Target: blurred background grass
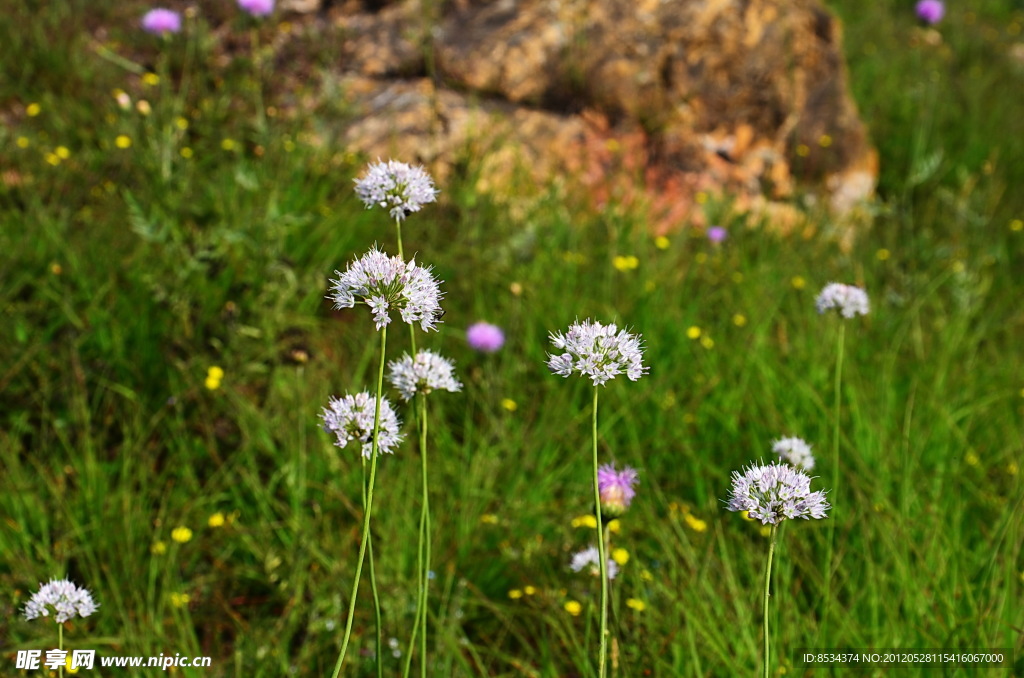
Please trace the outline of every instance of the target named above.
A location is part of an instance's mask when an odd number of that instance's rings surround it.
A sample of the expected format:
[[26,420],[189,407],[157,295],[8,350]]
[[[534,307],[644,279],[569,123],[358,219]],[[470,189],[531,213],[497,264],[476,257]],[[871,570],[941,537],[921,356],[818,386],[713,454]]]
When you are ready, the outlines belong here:
[[[842,422],[842,505],[837,508],[836,614],[819,637],[825,523],[790,525],[777,560],[775,655],[790,674],[796,647],[1015,647],[1023,675],[1021,416],[1023,408],[1021,280],[1024,263],[1024,97],[1020,3],[990,1],[950,7],[934,38],[915,26],[912,3],[830,1],[843,22],[853,91],[883,160],[875,219],[847,254],[823,238],[783,238],[733,222],[722,246],[691,230],[657,242],[646,232],[644,214],[615,208],[597,216],[554,187],[509,209],[475,193],[472,161],[442,189],[443,201],[408,220],[404,244],[446,282],[445,323],[426,343],[456,361],[466,392],[431,398],[435,567],[430,676],[583,676],[593,642],[595,582],[566,568],[572,552],[589,545],[590,532],[571,521],[589,511],[588,389],[546,372],[547,333],[589,315],[626,324],[644,335],[651,374],[637,383],[611,383],[602,396],[602,456],[641,469],[640,494],[613,540],[631,555],[613,586],[616,676],[726,676],[752,673],[760,663],[758,587],[766,543],[760,527],[722,509],[732,469],[770,455],[769,442],[780,435],[802,435],[821,453],[829,449],[837,319],[813,312],[813,297],[831,279],[864,285],[873,299],[872,315],[847,327]],[[257,24],[224,3],[188,20],[189,36],[162,42],[138,31],[138,3],[21,0],[0,13],[0,225],[0,661],[12,676],[15,650],[52,647],[52,627],[19,616],[37,583],[65,574],[94,591],[101,609],[66,632],[66,645],[112,654],[202,654],[214,657],[212,669],[179,671],[186,676],[325,675],[336,657],[360,523],[358,460],[332,447],[316,418],[329,395],[370,387],[376,346],[368,313],[332,311],[324,298],[329,275],[375,242],[394,250],[393,230],[384,213],[364,211],[350,183],[366,164],[337,141],[347,112],[330,84],[332,28],[316,22],[291,23],[287,52],[269,53],[280,18]],[[380,466],[375,532],[386,635],[405,647],[414,609],[418,475],[411,444]],[[372,674],[373,619],[365,585],[350,676]],[[479,318],[501,325],[509,342],[493,356],[477,355],[464,344],[464,329]],[[261,71],[250,57],[253,30],[266,53]],[[203,383],[214,365],[225,372],[216,390]],[[405,350],[405,333],[395,333],[390,358]],[[396,676],[402,659],[388,656],[385,673]],[[569,600],[585,603],[579,617],[565,611]],[[181,525],[192,531],[184,543],[170,536]]]

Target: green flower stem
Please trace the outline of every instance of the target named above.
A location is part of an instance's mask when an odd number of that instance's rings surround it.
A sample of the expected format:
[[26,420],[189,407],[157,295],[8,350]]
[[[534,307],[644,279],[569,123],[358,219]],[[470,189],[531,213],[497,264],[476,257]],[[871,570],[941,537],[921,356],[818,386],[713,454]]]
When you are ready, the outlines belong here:
[[592,434],[593,444],[592,448],[594,496],[597,522],[599,566],[601,585],[600,634],[598,672],[599,678],[605,678],[606,674],[607,637],[608,613],[608,583],[607,562],[600,497],[598,474],[598,431],[597,427],[598,415],[598,387],[594,386],[592,421]]
[[768,556],[766,561],[764,583],[763,609],[764,653],[763,678],[769,678],[770,670],[770,637],[769,614],[769,604],[771,573],[772,563],[776,541],[776,537],[779,529],[777,525],[772,525],[770,532]]
[[[375,651],[377,659],[377,666],[378,678],[383,678],[383,668],[381,660],[383,650],[382,633],[382,616],[378,589],[376,581],[374,553],[372,543],[372,530],[367,536],[367,543],[370,585],[374,606],[376,630],[375,637]],[[366,460],[362,457],[363,473],[363,481],[362,494],[363,506],[365,512],[367,494],[366,489]]]
[[381,329],[381,355],[377,386],[370,472],[369,480],[367,486],[367,497],[363,525],[356,571],[353,584],[346,627],[340,652],[332,677],[338,678],[346,655],[351,636],[358,590],[364,561],[369,541],[373,493],[378,457],[379,433],[386,344],[386,326]]
[[[63,624],[58,622],[58,649],[62,651],[63,649]],[[59,677],[63,678],[64,672],[63,670],[64,666],[62,663],[58,668],[59,670]]]
[[420,542],[423,555],[422,579],[421,586],[422,608],[421,663],[421,678],[427,678],[427,642],[428,620],[428,595],[431,552],[431,526],[429,502],[428,477],[427,434],[428,430],[427,409],[427,398],[425,394],[420,394],[420,444],[423,496],[420,530]]
[[821,638],[825,641],[832,605],[832,590],[833,553],[836,524],[836,515],[839,481],[841,393],[842,369],[844,354],[845,322],[841,322],[837,342],[837,358],[834,385],[833,434],[831,502],[832,508],[832,519],[829,523],[829,529],[824,572],[825,582],[823,601]]

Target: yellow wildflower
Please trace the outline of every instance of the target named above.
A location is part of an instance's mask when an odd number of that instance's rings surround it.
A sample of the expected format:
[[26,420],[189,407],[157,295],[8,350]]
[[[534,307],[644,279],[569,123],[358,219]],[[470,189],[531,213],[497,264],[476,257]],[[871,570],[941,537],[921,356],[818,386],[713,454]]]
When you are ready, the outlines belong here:
[[150,551],[155,555],[161,555],[167,552],[167,546],[165,542],[161,541],[157,541],[152,544]]
[[497,516],[493,514],[483,514],[480,518],[480,522],[487,524],[498,524],[499,521]]
[[189,594],[185,593],[175,593],[170,593],[170,602],[174,607],[179,608],[186,606],[190,602],[190,598]]
[[208,517],[208,526],[214,528],[223,526],[226,522],[224,514],[221,512],[217,512]]
[[714,347],[714,342],[712,338],[706,335],[701,337],[700,342],[705,349],[710,349]]
[[226,151],[233,151],[236,147],[236,142],[232,139],[226,138],[221,141],[221,148]]
[[707,528],[707,522],[698,518],[687,512],[684,515],[684,520],[690,528],[697,532],[705,532]]
[[796,149],[796,154],[800,157],[806,157],[809,155],[810,151],[809,147],[804,144],[799,144]]
[[145,85],[150,86],[154,86],[160,83],[160,78],[157,74],[149,72],[142,76],[142,81]]
[[799,276],[794,276],[791,280],[792,287],[798,290],[803,289],[806,285],[806,281],[803,277]]
[[1024,229],[1024,220],[1019,219],[1015,219],[1010,222],[1010,227],[1009,225],[1011,231],[1018,232]]
[[535,594],[537,590],[534,586],[529,585],[524,587],[523,592],[526,596],[531,596]]
[[179,152],[182,158],[188,159],[194,156],[194,150],[189,147],[182,147]]
[[620,533],[621,529],[621,523],[619,519],[613,519],[607,523],[607,528],[610,533],[615,534]]
[[171,531],[171,536],[173,540],[179,543],[187,543],[192,537],[192,530],[185,526],[180,526]]
[[572,521],[572,527],[577,528],[583,527],[593,529],[597,528],[597,521],[595,516],[589,514],[576,517]]
[[70,156],[70,151],[67,147],[63,146],[59,146],[53,151],[57,156],[62,159],[68,159]]
[[30,141],[27,137],[19,136],[16,141],[16,145],[20,148],[26,148],[30,145]]
[[566,612],[573,616],[579,616],[582,611],[582,604],[574,600],[569,600],[564,604],[564,608]]
[[144,100],[139,100],[136,104],[136,108],[139,113],[144,116],[148,116],[152,111],[151,106],[148,101]]
[[876,258],[880,261],[885,261],[889,259],[891,255],[890,251],[885,248],[880,248],[876,253]]
[[701,335],[701,329],[697,326],[690,326],[687,331],[687,336],[691,339],[698,339]]
[[825,148],[829,147],[832,143],[832,138],[829,134],[824,134],[819,137],[818,143],[821,147]]
[[513,589],[508,592],[508,598],[515,600],[521,598],[523,595],[523,591],[519,589]]
[[41,111],[41,106],[37,103],[30,103],[25,110],[26,114],[30,117],[34,117],[38,115]]
[[639,264],[639,259],[634,255],[624,256],[619,255],[614,257],[613,264],[618,271],[623,272],[636,269]]
[[501,406],[506,410],[510,412],[515,412],[518,407],[517,402],[509,398],[504,398],[501,402]]
[[175,125],[178,129],[183,131],[188,129],[189,125],[189,121],[183,117],[178,117],[175,121]]
[[747,318],[742,314],[737,313],[733,316],[732,321],[737,327],[741,327],[745,326],[747,322]]
[[45,161],[53,166],[59,165],[61,160],[56,154],[52,153],[46,153],[44,157]]
[[612,558],[618,565],[623,566],[629,561],[630,557],[630,553],[624,548],[619,548],[613,549],[612,554],[611,553]]
[[654,243],[657,248],[663,250],[668,249],[670,245],[670,240],[665,236],[659,236],[655,238]]
[[115,144],[117,148],[124,149],[131,147],[132,141],[130,137],[126,135],[118,135],[115,139]]
[[638,612],[643,612],[646,608],[646,604],[641,600],[634,598],[628,598],[626,602],[626,606]]

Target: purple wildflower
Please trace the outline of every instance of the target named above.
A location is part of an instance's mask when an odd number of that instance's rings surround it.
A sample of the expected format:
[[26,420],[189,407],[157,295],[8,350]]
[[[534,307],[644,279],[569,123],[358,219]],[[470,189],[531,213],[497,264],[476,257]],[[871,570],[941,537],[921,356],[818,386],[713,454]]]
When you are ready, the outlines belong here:
[[634,468],[626,467],[620,471],[616,470],[614,465],[607,464],[599,467],[598,472],[598,488],[601,502],[602,516],[614,518],[622,515],[629,506],[635,495],[634,485],[637,483],[638,473]]
[[934,24],[938,22],[943,18],[945,11],[944,3],[940,0],[920,0],[916,5],[915,11],[919,19],[929,24]]
[[466,339],[469,345],[475,350],[487,353],[492,353],[497,351],[503,346],[505,339],[503,331],[497,326],[481,321],[470,326],[467,330],[466,335]]
[[171,33],[178,33],[181,29],[181,17],[179,13],[165,8],[156,8],[147,12],[142,19],[142,28],[147,32],[158,35],[163,35]]
[[244,11],[255,17],[262,17],[270,15],[273,11],[274,7],[274,0],[238,0],[239,7]]
[[724,227],[718,226],[712,226],[707,231],[707,238],[713,243],[718,244],[724,241],[727,237],[727,231]]

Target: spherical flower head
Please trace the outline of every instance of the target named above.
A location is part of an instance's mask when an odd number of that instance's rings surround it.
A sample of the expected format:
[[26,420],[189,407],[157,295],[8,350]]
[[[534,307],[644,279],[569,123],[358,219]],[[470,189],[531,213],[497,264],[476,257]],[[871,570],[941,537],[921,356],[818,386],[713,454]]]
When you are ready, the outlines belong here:
[[[570,568],[575,572],[580,572],[586,568],[592,576],[600,576],[600,559],[599,552],[596,546],[592,546],[573,555],[570,565]],[[608,559],[607,564],[607,572],[609,580],[614,579],[618,573],[618,565],[614,560]]]
[[496,352],[503,346],[505,339],[503,331],[498,326],[485,322],[477,322],[468,328],[466,334],[467,343],[474,349],[481,352],[490,353]]
[[823,313],[828,310],[835,309],[845,318],[852,318],[857,315],[867,315],[869,311],[869,300],[865,291],[855,286],[838,283],[830,283],[823,288],[816,300],[816,307],[819,313]]
[[438,193],[429,174],[420,166],[413,166],[400,162],[390,160],[385,163],[379,161],[371,165],[363,178],[356,180],[356,194],[368,209],[377,206],[389,209],[391,217],[397,221],[403,221],[409,214],[419,211],[423,205],[435,201]]
[[713,226],[707,230],[707,236],[710,241],[717,244],[723,242],[727,237],[727,231],[724,227],[718,226]]
[[56,623],[62,623],[78,616],[84,618],[95,612],[98,607],[88,590],[78,587],[68,579],[53,580],[41,586],[25,605],[24,613],[27,620],[49,616],[53,611]]
[[[352,395],[346,395],[341,398],[331,398],[328,405],[321,413],[325,431],[336,434],[336,446],[344,448],[352,441],[362,444],[362,455],[367,459],[371,458],[373,451],[373,435],[375,412],[375,398],[369,393],[365,391]],[[400,423],[392,407],[386,398],[382,398],[381,403],[378,448],[379,453],[393,453],[393,449],[402,439],[399,429]]]
[[570,325],[567,333],[552,333],[550,337],[553,346],[564,353],[557,355],[548,354],[548,367],[553,373],[567,377],[574,372],[590,377],[595,386],[602,385],[619,374],[625,373],[630,380],[636,381],[649,370],[642,363],[643,348],[640,335],[634,335],[625,330],[619,330],[615,324],[603,325],[590,319]]
[[438,281],[432,275],[430,269],[416,265],[415,261],[406,262],[400,257],[391,257],[375,248],[349,265],[344,273],[334,271],[339,279],[331,281],[332,293],[327,296],[335,302],[335,308],[353,308],[357,301],[366,303],[373,312],[375,324],[378,330],[391,322],[390,312],[397,309],[403,321],[409,324],[419,323],[424,331],[434,330],[442,315],[440,301],[443,296]]
[[805,441],[797,437],[786,437],[772,442],[772,450],[781,457],[781,459],[796,468],[803,471],[809,471],[813,469],[815,464],[815,460],[811,450],[811,446]]
[[453,362],[429,350],[419,350],[414,358],[405,353],[400,360],[389,362],[389,380],[400,393],[403,400],[408,401],[419,393],[427,394],[435,390],[445,390],[451,392],[461,391],[462,384],[455,378]]
[[787,464],[775,463],[768,465],[752,465],[743,473],[733,472],[731,494],[727,503],[727,509],[733,511],[747,511],[750,518],[759,520],[764,524],[777,525],[787,518],[822,519],[830,507],[823,491],[810,491],[811,477]]
[[270,15],[273,11],[274,7],[274,0],[238,0],[239,7],[244,11],[255,17],[262,17]]
[[161,35],[180,32],[181,28],[181,16],[175,11],[163,8],[156,8],[149,11],[144,15],[141,23],[143,30],[152,34]]
[[944,3],[940,0],[920,0],[916,5],[915,10],[919,19],[929,24],[934,24],[938,22],[943,18],[945,10]]
[[638,479],[638,472],[629,466],[618,472],[611,463],[598,467],[598,484],[602,513],[602,517],[613,518],[619,517],[626,511],[635,495],[634,487]]

